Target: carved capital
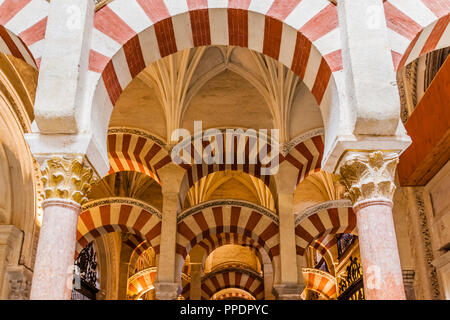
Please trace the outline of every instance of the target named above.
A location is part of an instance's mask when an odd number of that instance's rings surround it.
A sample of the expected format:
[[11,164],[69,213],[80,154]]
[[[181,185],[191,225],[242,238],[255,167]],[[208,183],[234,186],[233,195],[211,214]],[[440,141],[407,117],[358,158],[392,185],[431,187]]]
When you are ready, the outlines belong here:
[[344,160],[340,168],[341,183],[346,186],[347,190],[346,196],[351,199],[354,205],[370,200],[391,202],[396,188],[394,180],[396,167],[398,163],[398,153],[384,153],[380,151],[374,152],[351,152]]
[[177,300],[178,294],[178,290],[179,286],[178,283],[164,283],[158,282],[154,284],[156,291],[156,299],[159,300]]
[[52,199],[61,199],[73,201],[81,205],[87,201],[88,199],[86,195],[95,179],[94,174],[92,169],[85,166],[81,157],[70,158],[70,159],[57,156],[47,160],[44,163],[41,172],[42,172],[43,192],[45,200]]

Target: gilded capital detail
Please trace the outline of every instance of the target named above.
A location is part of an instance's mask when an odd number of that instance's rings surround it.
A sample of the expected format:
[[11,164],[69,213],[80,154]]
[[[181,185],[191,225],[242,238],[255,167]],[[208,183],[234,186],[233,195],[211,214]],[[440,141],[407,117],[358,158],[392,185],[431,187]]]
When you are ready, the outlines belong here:
[[43,192],[45,200],[52,199],[61,199],[73,201],[81,205],[88,201],[87,195],[91,185],[94,181],[94,174],[92,169],[83,165],[83,161],[81,157],[73,158],[54,157],[45,161],[42,170],[42,180],[44,187],[44,191]]
[[354,205],[370,200],[379,201],[385,201],[392,202],[393,197],[396,187],[394,180],[396,167],[399,161],[397,153],[386,153],[379,151],[373,152],[352,152],[345,158],[343,163],[340,168],[341,182],[346,186],[347,190],[346,196],[351,199]]

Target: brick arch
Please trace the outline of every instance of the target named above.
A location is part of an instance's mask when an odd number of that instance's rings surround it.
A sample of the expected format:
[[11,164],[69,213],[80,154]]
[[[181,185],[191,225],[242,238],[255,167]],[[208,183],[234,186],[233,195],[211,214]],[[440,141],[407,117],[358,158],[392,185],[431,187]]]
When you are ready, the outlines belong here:
[[312,173],[320,171],[321,169],[324,152],[324,130],[321,128],[312,130],[293,139],[288,145],[289,147],[285,151],[285,155],[280,155],[280,162],[287,161],[296,168],[298,172],[297,185]]
[[308,209],[301,213],[296,215],[295,225],[296,243],[296,250],[298,255],[303,256],[308,246],[312,245],[316,239],[328,234],[349,233],[357,234],[356,216],[348,200],[339,200],[337,201],[331,201],[319,204]]
[[161,222],[161,214],[158,210],[143,202],[127,198],[109,198],[107,199],[102,199],[90,202],[84,205],[78,220],[77,235],[76,256],[90,242],[104,234],[118,231],[119,232],[136,234],[142,239],[146,239],[154,249],[157,254],[159,253],[160,244]]
[[[214,153],[221,155],[223,164],[208,164],[202,160],[201,163],[196,163],[194,159],[203,155],[206,148],[213,147],[209,141],[202,141],[202,137],[193,136],[189,139],[184,140],[179,144],[179,148],[172,150],[172,158],[175,158],[186,171],[182,184],[184,185],[183,190],[188,190],[196,184],[201,179],[212,173],[221,171],[230,170],[243,172],[262,180],[271,191],[274,197],[276,193],[276,188],[273,175],[265,174],[264,166],[259,159],[271,159],[280,162],[280,153],[271,154],[272,145],[269,137],[265,136],[258,141],[259,134],[256,130],[257,135],[255,139],[249,138],[244,134],[239,133],[233,134],[227,134],[226,129],[222,129],[219,136],[222,140],[222,149],[218,150],[214,149]],[[227,152],[229,152],[233,143],[233,156],[232,163],[227,163]],[[191,155],[189,159],[183,158],[184,151]],[[236,128],[232,130],[241,130],[245,133],[246,129],[240,128]],[[199,139],[202,143],[197,145],[194,139]],[[240,165],[238,159],[242,157],[244,163]],[[214,146],[220,147],[219,144]]]
[[153,267],[141,271],[131,277],[130,277],[128,285],[127,294],[130,297],[135,300],[147,292],[154,289],[154,283],[157,272],[157,267]]
[[233,288],[239,288],[249,293],[258,300],[262,300],[264,297],[264,280],[256,273],[241,269],[223,269],[205,276],[202,280],[201,289],[202,291],[201,296],[202,300],[209,300],[216,293],[224,289]]
[[268,255],[272,262],[275,278],[279,269],[279,256],[280,252],[279,237],[279,223],[278,218],[274,213],[267,209],[247,202],[234,200],[214,200],[199,205],[182,212],[177,219],[177,239],[176,248],[179,274],[181,271],[184,259],[193,247],[209,237],[224,233],[232,233],[244,235],[246,239],[251,239],[256,243],[260,245]]
[[144,131],[130,128],[110,128],[108,132],[108,150],[110,169],[109,174],[125,171],[134,171],[149,175],[151,177],[160,184],[161,184],[157,171],[172,161],[164,142],[160,139]]
[[327,264],[329,270],[331,274],[334,274],[334,264],[336,260],[337,256],[335,254],[337,251],[337,237],[333,234],[326,234],[313,241],[311,247],[317,251],[324,259]]
[[233,300],[237,298],[250,301],[255,299],[255,297],[245,290],[234,288],[230,289],[224,289],[220,291],[215,293],[211,299],[214,300],[228,300],[233,299]]
[[336,100],[336,88],[334,74],[342,69],[341,44],[339,38],[337,8],[326,0],[294,0],[287,3],[281,0],[199,0],[115,0],[97,11],[94,18],[94,29],[89,62],[89,68],[95,88],[93,95],[92,123],[97,127],[104,128],[105,132],[99,131],[96,138],[100,143],[105,140],[109,117],[116,102],[124,89],[144,68],[161,58],[188,48],[212,45],[228,45],[245,47],[267,55],[284,64],[300,77],[313,94],[325,119],[329,117],[332,100]]
[[0,52],[20,59],[37,69],[39,67],[43,51],[49,4],[44,0],[0,0]]
[[[208,274],[202,277],[201,284],[201,300],[210,300],[214,294],[225,289],[237,288],[245,291],[258,300],[262,300],[264,297],[264,282],[262,277],[257,273],[242,269],[234,268],[226,268]],[[185,299],[190,299],[190,282],[183,289],[181,293]]]
[[328,273],[324,271],[316,269],[306,268],[302,270],[305,286],[305,290],[311,290],[317,292],[328,300],[337,298],[337,288],[336,279]]
[[439,49],[450,46],[450,0],[411,0],[405,1],[389,0],[384,3],[385,12],[395,69],[398,70],[426,53]]

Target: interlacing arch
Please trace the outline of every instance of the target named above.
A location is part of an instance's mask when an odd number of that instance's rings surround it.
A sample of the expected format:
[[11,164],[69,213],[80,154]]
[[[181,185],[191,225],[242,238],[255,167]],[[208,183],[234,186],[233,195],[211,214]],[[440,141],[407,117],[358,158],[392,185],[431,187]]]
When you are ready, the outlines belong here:
[[157,171],[172,161],[164,142],[151,134],[141,130],[129,128],[110,128],[108,132],[108,146],[110,169],[109,174],[124,171],[136,171],[151,176],[155,181],[160,182]]
[[213,200],[199,205],[182,212],[177,219],[178,223],[177,241],[176,248],[179,273],[180,272],[185,258],[189,252],[193,247],[209,237],[220,234],[228,233],[244,235],[245,239],[251,239],[256,243],[260,245],[268,255],[272,262],[275,278],[279,269],[279,223],[278,218],[275,213],[265,208],[245,201],[233,200]]
[[38,70],[43,51],[49,4],[44,0],[0,0],[0,53],[11,55],[24,61]]
[[114,232],[131,233],[136,234],[141,238],[147,240],[158,255],[159,251],[160,245],[161,221],[161,213],[153,207],[147,204],[137,200],[129,198],[110,198],[96,200],[83,205],[81,213],[78,220],[76,255],[90,242],[104,234]]
[[336,89],[333,73],[342,70],[341,43],[339,39],[338,19],[336,6],[326,0],[309,0],[284,2],[279,0],[266,1],[254,0],[210,0],[115,0],[102,8],[95,13],[93,36],[89,62],[89,71],[95,74],[91,79],[97,79],[92,117],[97,126],[107,128],[107,123],[113,107],[126,86],[145,68],[161,58],[189,48],[214,45],[240,46],[267,55],[288,67],[302,80],[312,93],[321,109],[324,119],[329,119],[331,105]]
[[406,1],[398,0],[387,0],[384,4],[385,12],[395,69],[398,70],[423,55],[432,51],[450,46],[450,0],[410,0]]
[[307,248],[317,239],[328,234],[351,233],[356,234],[356,216],[352,208],[351,202],[347,200],[336,200],[322,203],[307,209],[303,212],[296,215],[295,222],[296,246],[297,255],[303,256]]
[[304,291],[303,296],[308,289],[316,292],[320,294],[323,298],[328,299],[336,299],[337,295],[337,285],[336,280],[333,276],[326,272],[321,270],[308,268],[303,268],[302,270],[305,286],[305,292]]

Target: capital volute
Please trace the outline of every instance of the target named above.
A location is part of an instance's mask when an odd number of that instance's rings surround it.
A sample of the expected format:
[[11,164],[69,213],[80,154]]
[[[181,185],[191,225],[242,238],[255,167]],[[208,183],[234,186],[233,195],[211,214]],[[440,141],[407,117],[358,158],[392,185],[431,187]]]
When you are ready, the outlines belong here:
[[367,201],[386,201],[391,202],[396,188],[395,181],[395,172],[399,157],[397,153],[389,153],[378,151],[373,152],[349,152],[346,157],[342,160],[339,171],[341,183],[346,187],[347,191],[346,196],[351,199],[354,205]]
[[69,157],[55,156],[46,160],[45,160],[41,168],[43,187],[43,195],[45,200],[54,199],[73,201],[81,205],[88,200],[87,195],[93,182],[95,181],[95,177],[93,169],[84,165],[83,157]]

